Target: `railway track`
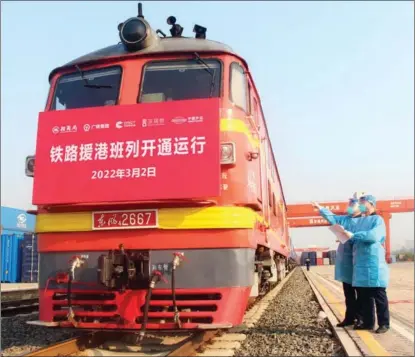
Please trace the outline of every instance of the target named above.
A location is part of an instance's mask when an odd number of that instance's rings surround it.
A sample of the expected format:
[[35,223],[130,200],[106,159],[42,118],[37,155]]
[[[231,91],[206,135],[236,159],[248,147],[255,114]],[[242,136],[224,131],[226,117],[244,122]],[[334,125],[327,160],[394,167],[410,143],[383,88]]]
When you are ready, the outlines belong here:
[[25,356],[114,356],[124,356],[130,354],[134,355],[138,354],[142,356],[193,356],[206,343],[220,334],[220,330],[211,330],[192,333],[178,332],[153,334],[149,334],[139,345],[133,345],[134,336],[130,334],[126,334],[110,332],[100,332],[90,333],[55,344],[26,354]]
[[1,307],[1,317],[10,317],[21,314],[27,314],[32,313],[38,311],[38,307],[39,307],[37,298],[32,298],[34,299],[29,299],[13,301],[3,302],[2,300]]
[[9,317],[14,316],[20,314],[25,314],[34,312],[38,310],[38,289],[30,289],[26,290],[15,290],[5,291],[1,293],[1,317]]
[[[226,350],[239,348],[239,342],[244,340],[246,336],[237,332],[238,328],[232,328],[228,330],[217,329],[198,331],[181,331],[161,332],[149,331],[144,339],[140,344],[136,343],[136,334],[107,331],[88,333],[29,353],[24,356],[142,356],[194,356],[207,351],[207,355],[217,355],[208,353],[209,347],[217,345]],[[279,292],[283,286],[289,279],[292,274],[291,271],[285,279],[274,287],[265,295],[248,304],[242,328],[246,328],[258,321],[266,306]]]

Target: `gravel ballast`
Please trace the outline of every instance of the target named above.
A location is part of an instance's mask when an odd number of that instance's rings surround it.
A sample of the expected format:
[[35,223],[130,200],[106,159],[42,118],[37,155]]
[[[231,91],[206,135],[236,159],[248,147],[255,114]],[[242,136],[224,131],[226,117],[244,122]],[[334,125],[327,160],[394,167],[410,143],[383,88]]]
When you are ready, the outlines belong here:
[[[340,344],[332,334],[330,324],[321,309],[308,282],[300,269],[296,269],[292,274],[280,292],[263,313],[260,320],[252,328],[242,331],[247,337],[239,349],[235,351],[235,356],[345,356]],[[26,324],[27,321],[38,320],[38,313],[1,318],[1,348],[3,356],[20,356],[29,352],[79,335],[81,332],[73,330],[48,328]]]
[[45,347],[54,343],[74,337],[80,334],[78,331],[59,329],[28,325],[25,323],[28,321],[38,320],[38,313],[33,313],[31,314],[19,315],[11,317],[5,317],[1,319],[1,346],[2,356],[20,356],[40,348]]
[[235,356],[345,356],[342,347],[332,333],[330,325],[303,273],[300,269],[296,269],[281,291],[264,312],[255,327],[243,331],[247,336],[241,347],[235,352]]

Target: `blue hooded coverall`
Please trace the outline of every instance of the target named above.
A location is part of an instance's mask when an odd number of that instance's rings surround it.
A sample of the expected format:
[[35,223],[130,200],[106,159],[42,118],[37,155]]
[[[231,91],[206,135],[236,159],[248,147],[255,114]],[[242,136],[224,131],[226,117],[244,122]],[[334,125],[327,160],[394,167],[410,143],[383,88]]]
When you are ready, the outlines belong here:
[[368,328],[373,328],[375,321],[373,306],[373,299],[375,302],[378,321],[378,325],[389,328],[389,311],[386,290],[389,280],[389,269],[385,257],[385,251],[382,245],[386,238],[386,227],[383,218],[374,213],[360,219],[356,226],[351,240],[353,245],[353,262],[354,266],[353,273],[353,287],[358,288],[358,293],[362,298],[363,323]]
[[355,230],[350,232],[354,233],[351,240],[353,245],[353,262],[354,266],[353,275],[353,286],[358,287],[378,287],[387,288],[389,280],[389,269],[386,262],[385,255],[385,250],[382,245],[386,238],[386,227],[383,218],[378,215],[374,214],[369,216],[364,217],[358,221]]
[[[347,324],[352,324],[356,317],[359,321],[361,318],[361,314],[358,307],[357,296],[357,290],[352,286],[353,278],[353,244],[351,239],[344,244],[339,244],[336,252],[335,271],[335,280],[342,282],[346,303],[346,313],[344,322]],[[354,218],[352,216],[340,215],[336,215],[326,208],[321,208],[319,211],[322,216],[332,225],[337,224],[341,225],[348,231],[353,233],[355,230],[360,217]]]
[[[353,244],[351,239],[344,244],[339,244],[337,250],[336,254],[335,269],[335,280],[346,283],[352,285],[353,277]],[[355,228],[357,223],[360,218],[354,218],[350,216],[342,215],[336,215],[326,208],[319,209],[321,215],[332,225],[338,224],[344,227],[348,231],[352,233],[355,232]]]

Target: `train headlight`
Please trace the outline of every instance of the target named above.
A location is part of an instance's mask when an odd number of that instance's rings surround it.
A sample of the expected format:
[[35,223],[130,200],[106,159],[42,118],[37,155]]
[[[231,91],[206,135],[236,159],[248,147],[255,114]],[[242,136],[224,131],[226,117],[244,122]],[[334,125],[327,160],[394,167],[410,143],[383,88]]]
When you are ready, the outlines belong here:
[[198,39],[206,39],[206,34],[207,28],[204,27],[196,24],[193,29],[193,31],[195,34],[195,38]]
[[28,156],[27,158],[26,156],[25,167],[25,173],[27,177],[34,177],[35,160],[35,156]]
[[221,143],[221,164],[233,164],[237,161],[236,160],[235,143],[231,142],[226,142],[228,143]]
[[126,46],[129,51],[134,51],[142,49],[144,40],[147,38],[149,27],[143,19],[136,17],[134,17],[127,20],[119,26],[119,33],[122,43]]

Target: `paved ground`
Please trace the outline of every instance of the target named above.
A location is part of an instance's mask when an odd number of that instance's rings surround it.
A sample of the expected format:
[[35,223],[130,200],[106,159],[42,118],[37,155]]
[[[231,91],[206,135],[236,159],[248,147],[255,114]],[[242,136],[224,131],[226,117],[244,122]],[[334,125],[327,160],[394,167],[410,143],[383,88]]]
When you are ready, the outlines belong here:
[[[391,321],[391,329],[387,334],[379,335],[365,331],[357,333],[348,329],[348,331],[367,355],[386,356],[414,356],[414,263],[398,263],[390,265],[390,285],[387,290],[390,305]],[[344,315],[344,299],[341,283],[334,280],[334,266],[318,266],[311,268],[309,276],[315,284],[317,288],[338,318],[342,319]]]
[[38,288],[38,284],[36,283],[1,283],[1,292],[15,291],[18,290],[27,290],[36,289]]

